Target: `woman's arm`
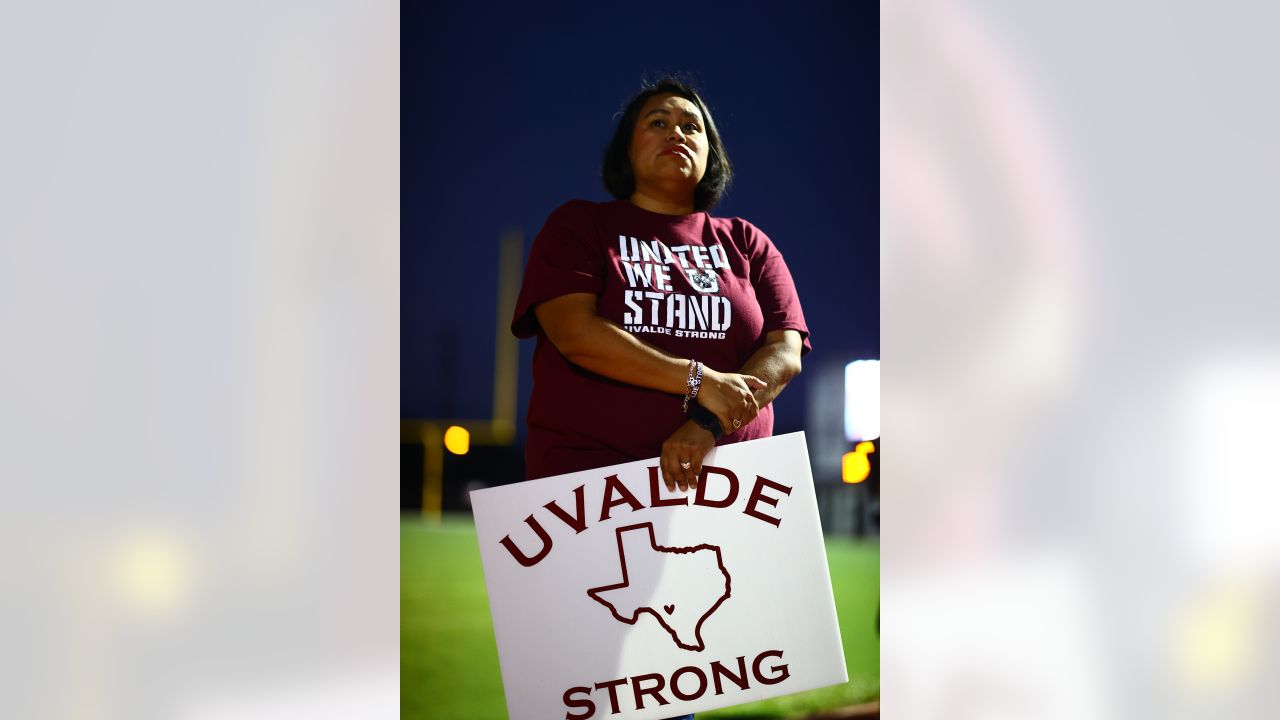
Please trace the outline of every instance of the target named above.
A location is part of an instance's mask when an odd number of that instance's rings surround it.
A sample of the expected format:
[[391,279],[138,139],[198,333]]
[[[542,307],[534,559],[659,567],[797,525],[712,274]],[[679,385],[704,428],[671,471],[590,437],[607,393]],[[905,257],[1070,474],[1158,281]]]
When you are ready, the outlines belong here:
[[754,392],[759,408],[763,408],[775,399],[792,379],[800,373],[802,367],[801,358],[803,344],[799,331],[789,329],[772,331],[767,333],[764,345],[755,352],[738,372],[759,378],[768,384]]
[[684,395],[687,386],[688,361],[667,354],[649,345],[597,313],[597,296],[589,293],[573,293],[546,301],[536,306],[534,311],[541,326],[556,349],[572,363],[603,376],[630,384],[675,394]]
[[[536,306],[534,311],[549,340],[569,361],[594,373],[629,384],[683,396],[687,389],[689,361],[669,355],[640,340],[613,322],[597,315],[597,296],[589,293],[572,293],[546,301]],[[722,373],[704,366],[702,382],[697,401],[717,415],[727,430],[732,430],[731,418],[736,417],[748,421],[759,412],[754,394],[765,387],[761,380],[745,373]]]
[[[759,408],[763,408],[775,399],[781,391],[801,370],[802,338],[797,330],[779,330],[769,332],[763,345],[743,365],[740,372],[763,380],[768,384],[754,391],[754,395]],[[671,492],[678,486],[684,491],[696,487],[703,460],[708,452],[715,446],[715,439],[711,433],[690,420],[677,429],[663,444],[660,461],[664,482]],[[687,470],[680,465],[682,461],[691,464]]]

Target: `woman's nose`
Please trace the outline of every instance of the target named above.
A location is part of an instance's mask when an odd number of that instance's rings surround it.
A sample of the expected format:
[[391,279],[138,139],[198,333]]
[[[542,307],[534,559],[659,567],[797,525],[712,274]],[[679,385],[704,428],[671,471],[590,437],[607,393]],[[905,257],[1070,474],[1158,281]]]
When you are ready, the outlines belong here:
[[672,126],[671,130],[668,137],[669,140],[675,140],[683,143],[684,138],[684,134],[678,126]]

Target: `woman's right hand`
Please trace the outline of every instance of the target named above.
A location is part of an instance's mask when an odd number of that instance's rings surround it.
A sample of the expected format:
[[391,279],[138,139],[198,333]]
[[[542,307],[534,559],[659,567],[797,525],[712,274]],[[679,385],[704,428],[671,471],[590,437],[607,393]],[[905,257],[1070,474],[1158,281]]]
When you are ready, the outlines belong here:
[[755,418],[760,411],[753,392],[764,387],[768,384],[754,376],[735,373],[723,373],[704,366],[701,384],[696,401],[717,416],[725,435],[729,435]]

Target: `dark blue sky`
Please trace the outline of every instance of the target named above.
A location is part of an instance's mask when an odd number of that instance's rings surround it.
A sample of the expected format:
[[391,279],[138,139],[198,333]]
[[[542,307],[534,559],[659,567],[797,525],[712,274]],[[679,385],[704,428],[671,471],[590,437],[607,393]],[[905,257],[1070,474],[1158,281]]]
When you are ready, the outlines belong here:
[[[769,234],[785,256],[798,287],[815,346],[806,366],[879,355],[878,142],[878,5],[870,2],[745,4],[657,3],[620,8],[587,3],[501,5],[465,3],[408,3],[402,6],[402,102],[401,411],[403,417],[487,417],[491,410],[498,240],[504,228],[517,226],[525,235],[525,252],[551,210],[571,198],[609,200],[599,179],[600,158],[614,127],[614,115],[646,76],[681,70],[696,79],[714,115],[735,169],[734,186],[712,214],[745,217]],[[776,401],[778,433],[803,428],[804,374]],[[531,341],[522,341],[521,422],[530,388]]]

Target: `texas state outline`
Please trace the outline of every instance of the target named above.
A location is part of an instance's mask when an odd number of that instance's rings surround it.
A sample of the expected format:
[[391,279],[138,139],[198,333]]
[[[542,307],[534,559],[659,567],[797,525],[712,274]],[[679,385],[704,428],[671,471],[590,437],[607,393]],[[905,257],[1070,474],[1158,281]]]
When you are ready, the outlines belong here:
[[[679,648],[699,652],[705,650],[705,644],[701,637],[701,626],[731,595],[731,577],[723,562],[721,547],[705,543],[690,547],[670,547],[657,545],[654,527],[650,521],[616,528],[616,538],[622,574],[622,582],[589,589],[587,595],[607,608],[618,621],[628,625],[634,625],[638,620],[641,612],[649,612],[670,635]],[[681,642],[677,632],[669,625],[658,611],[648,606],[639,607],[629,619],[618,612],[614,605],[599,597],[598,593],[609,591],[626,587],[630,584],[623,545],[622,533],[637,529],[647,529],[650,545],[655,551],[676,554],[689,554],[702,550],[710,550],[715,552],[717,564],[725,579],[724,592],[720,597],[701,617],[695,625],[694,630],[695,645],[687,645]]]

